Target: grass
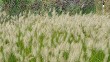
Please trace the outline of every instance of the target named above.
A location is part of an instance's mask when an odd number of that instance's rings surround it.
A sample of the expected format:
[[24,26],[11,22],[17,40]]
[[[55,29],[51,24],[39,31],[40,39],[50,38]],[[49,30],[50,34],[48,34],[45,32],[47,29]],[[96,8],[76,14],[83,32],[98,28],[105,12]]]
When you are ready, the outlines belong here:
[[[2,21],[1,25],[0,23],[0,62],[109,62],[110,60],[110,34],[110,16],[108,15],[98,15],[96,14],[80,15],[75,14],[77,15],[70,16],[67,14],[63,14],[59,16],[57,15],[53,12],[53,16],[51,17],[50,17],[46,14],[43,16],[39,15],[29,14],[26,18],[24,15],[19,17],[20,18],[16,18],[16,16],[13,16],[12,19],[8,20],[8,22],[3,22],[7,19],[0,18],[0,21]],[[0,13],[0,17],[2,16],[4,17],[7,15],[4,13]]]

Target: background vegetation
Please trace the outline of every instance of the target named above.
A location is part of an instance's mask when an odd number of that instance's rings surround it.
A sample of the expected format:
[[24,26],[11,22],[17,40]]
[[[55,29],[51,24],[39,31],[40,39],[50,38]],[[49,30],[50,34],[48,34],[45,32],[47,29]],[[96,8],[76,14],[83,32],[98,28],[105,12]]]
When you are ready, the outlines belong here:
[[[50,16],[51,14],[51,13],[54,9],[59,15],[63,12],[64,13],[68,13],[69,11],[70,15],[72,15],[78,13],[87,14],[91,12],[94,13],[96,13],[96,11],[99,13],[101,13],[102,7],[102,1],[100,0],[0,0],[1,3],[0,3],[3,11],[5,11],[9,14],[12,15],[16,15],[25,11],[26,12],[31,11],[32,13],[41,14],[43,15],[46,11]],[[109,7],[109,3],[105,4],[108,6],[106,7]]]

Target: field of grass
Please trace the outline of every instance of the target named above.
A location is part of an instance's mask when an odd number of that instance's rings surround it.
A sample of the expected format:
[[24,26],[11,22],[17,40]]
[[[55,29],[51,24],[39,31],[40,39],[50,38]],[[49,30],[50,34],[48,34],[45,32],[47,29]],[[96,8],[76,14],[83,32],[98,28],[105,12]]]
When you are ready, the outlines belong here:
[[[50,17],[46,14],[43,16],[39,15],[29,14],[26,16],[21,16],[18,18],[15,16],[12,17],[12,19],[8,20],[8,22],[1,23],[0,26],[0,62],[110,62],[110,16],[108,15],[98,15],[94,14],[82,15],[77,15],[70,16],[67,14],[63,14],[59,16],[57,15],[53,12],[53,16],[51,17]],[[6,20],[5,13],[0,13],[0,22]]]

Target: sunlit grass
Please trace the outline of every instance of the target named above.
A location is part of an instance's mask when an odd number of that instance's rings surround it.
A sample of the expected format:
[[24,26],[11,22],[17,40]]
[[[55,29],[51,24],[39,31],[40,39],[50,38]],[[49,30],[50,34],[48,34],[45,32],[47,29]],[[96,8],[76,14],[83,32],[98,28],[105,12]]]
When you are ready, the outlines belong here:
[[[27,17],[23,16],[20,16],[20,18],[12,17],[13,18],[7,21],[9,22],[4,22],[3,21],[7,19],[0,18],[0,21],[2,21],[2,23],[0,25],[0,62],[109,62],[110,60],[110,37],[110,20],[109,15],[99,15],[93,14],[83,15],[79,15],[69,16],[67,13],[66,15],[62,14],[61,16],[54,15],[56,14],[54,12],[52,18],[45,14],[44,16],[36,15],[36,16],[33,14],[28,14],[28,16]],[[3,16],[4,13],[0,13]]]

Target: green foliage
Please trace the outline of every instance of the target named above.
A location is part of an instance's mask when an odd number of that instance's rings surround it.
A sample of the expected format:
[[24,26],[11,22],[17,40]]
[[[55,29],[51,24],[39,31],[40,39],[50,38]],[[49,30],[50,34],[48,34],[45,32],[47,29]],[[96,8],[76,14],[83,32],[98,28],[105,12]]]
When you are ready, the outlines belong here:
[[22,31],[21,33],[20,29],[17,35],[17,39],[18,37],[16,44],[19,49],[19,50],[21,54],[24,49],[24,43],[22,37],[21,39],[22,35]]
[[97,12],[96,11],[95,5],[90,6],[88,5],[87,7],[80,9],[82,10],[82,14],[87,14],[92,12],[93,13]]
[[70,14],[71,15],[78,13],[80,13],[81,9],[80,10],[80,6],[72,4],[68,5],[68,7],[66,8],[66,12],[67,10]]
[[8,59],[8,62],[17,62],[17,59],[15,55],[13,55],[15,54],[11,52]]
[[92,55],[89,61],[92,62],[103,62],[103,61],[105,54],[104,55],[103,51],[99,50],[101,51],[93,50],[92,51]]
[[69,52],[63,52],[63,57],[66,61],[69,57]]
[[46,36],[42,33],[39,37],[39,39],[40,49],[44,46],[43,43],[43,41],[45,37]]
[[[49,13],[49,16],[52,16],[51,12],[52,13],[55,7],[55,10],[59,16],[61,14],[64,12],[64,13],[68,13],[68,11],[70,15],[74,15],[74,14],[82,12],[82,14],[87,14],[91,12],[95,13],[96,11],[95,6],[96,5],[92,3],[87,5],[83,8],[82,9],[80,4],[79,6],[79,3],[82,4],[82,3],[78,2],[78,3],[70,3],[70,1],[69,0],[64,3],[65,1],[64,0],[62,1],[59,0],[59,1],[56,0],[55,2],[51,1],[39,0],[31,0],[33,1],[29,0],[2,0],[3,4],[3,10],[5,10],[8,14],[13,15],[17,15],[24,12],[28,12],[30,10],[32,13],[44,15],[45,12]],[[84,3],[84,4],[88,4],[86,3]],[[88,0],[87,2],[89,2]]]
[[51,42],[52,46],[56,47],[56,43],[58,43],[60,33],[59,35],[58,31],[53,31],[52,36],[51,34],[52,39],[51,37]]
[[110,48],[109,51],[108,62],[110,61]]
[[0,47],[0,51],[2,54],[2,58],[4,62],[6,62],[4,54],[4,53],[3,49],[4,51],[3,46]]
[[30,60],[28,61],[30,62],[36,62],[36,58],[34,57]]
[[68,42],[71,44],[74,40],[76,42],[74,38],[74,35],[72,34],[71,33],[68,39]]
[[2,0],[4,5],[3,6],[3,10],[4,10],[10,15],[17,15],[23,12],[24,10],[25,12],[28,8],[29,2],[29,0]]

